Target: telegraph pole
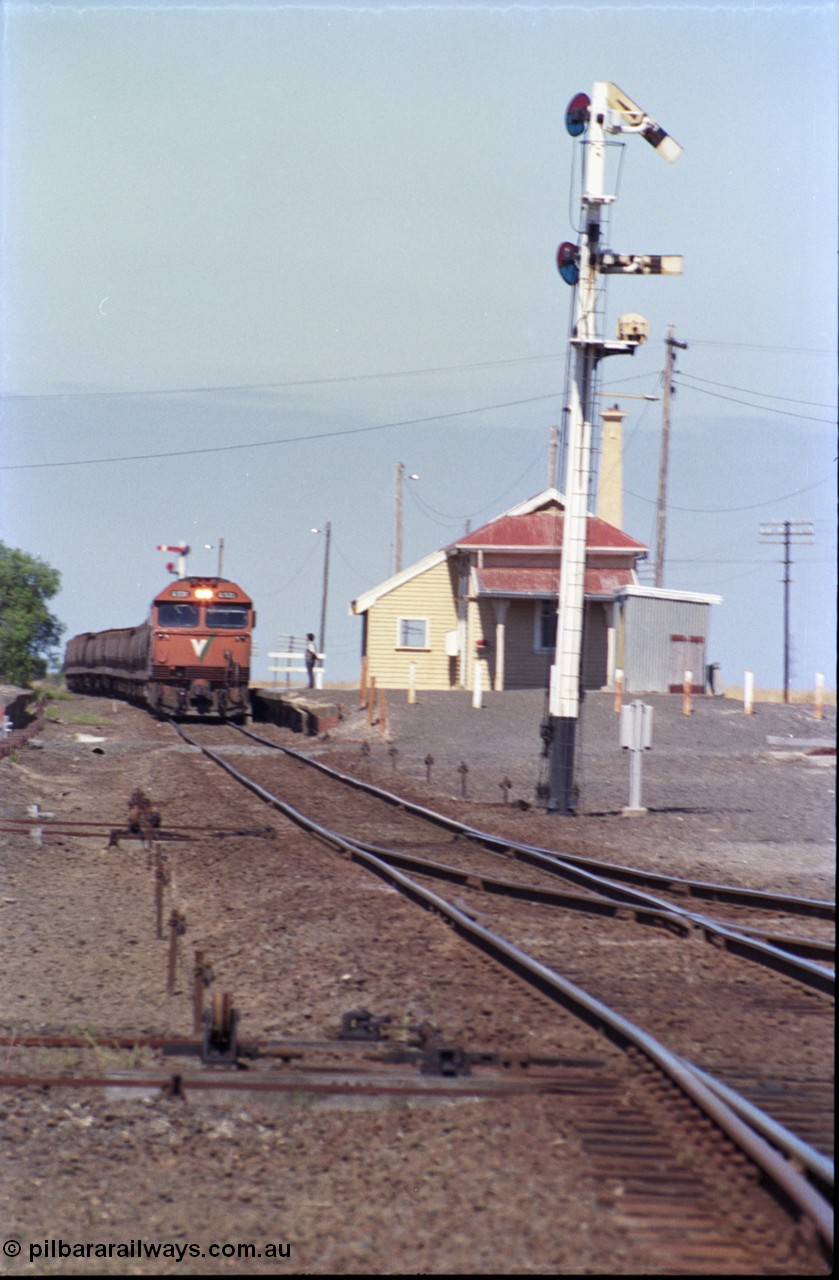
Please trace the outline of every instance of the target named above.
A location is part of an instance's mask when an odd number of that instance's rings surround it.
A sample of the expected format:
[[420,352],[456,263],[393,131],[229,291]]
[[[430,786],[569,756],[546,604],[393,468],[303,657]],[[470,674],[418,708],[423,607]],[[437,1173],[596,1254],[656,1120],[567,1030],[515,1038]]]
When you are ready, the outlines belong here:
[[662,434],[658,486],[657,509],[655,570],[654,587],[664,586],[664,570],[666,535],[666,504],[672,393],[674,389],[672,379],[675,362],[675,348],[687,350],[687,343],[675,340],[674,327],[669,325],[665,341],[665,365],[663,373],[662,412]]
[[[395,469],[394,492],[394,555],[393,574],[399,573],[402,566],[403,507],[403,485],[405,469],[403,462],[398,462]],[[419,476],[415,473],[411,473],[408,478],[412,480],[418,480]]]
[[566,112],[566,127],[571,137],[583,137],[584,159],[580,244],[562,243],[556,256],[560,277],[575,288],[570,393],[568,411],[564,526],[560,573],[556,653],[550,679],[548,732],[550,764],[549,812],[574,814],[577,802],[574,769],[577,721],[579,717],[588,495],[590,487],[594,380],[598,362],[606,356],[632,353],[643,339],[636,324],[626,329],[627,336],[611,342],[599,335],[597,310],[603,274],[680,274],[683,262],[678,256],[620,255],[605,250],[601,242],[601,215],[615,197],[604,193],[606,134],[638,132],[669,161],[677,159],[682,149],[646,113],[610,82],[595,83],[591,100],[584,94],[575,95]]
[[320,628],[319,647],[321,654],[325,654],[327,597],[328,589],[329,565],[331,533],[331,522],[327,521],[325,525],[325,545],[322,594],[321,623]]
[[404,468],[404,463],[398,462],[395,469],[394,492],[394,552],[393,569],[394,575],[401,570],[402,550],[402,495]]
[[791,547],[794,541],[800,545],[812,545],[814,528],[811,521],[785,521],[769,523],[760,526],[760,535],[764,543],[773,544],[782,544],[784,548],[783,560],[784,576],[782,580],[784,587],[783,700],[786,705],[789,701],[790,667],[790,594],[792,561],[791,556]]

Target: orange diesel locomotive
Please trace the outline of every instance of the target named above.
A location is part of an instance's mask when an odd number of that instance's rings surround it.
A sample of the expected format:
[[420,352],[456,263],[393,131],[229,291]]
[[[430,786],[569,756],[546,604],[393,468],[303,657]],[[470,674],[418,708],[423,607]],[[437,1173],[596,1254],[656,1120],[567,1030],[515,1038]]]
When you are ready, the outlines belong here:
[[146,706],[159,716],[216,716],[229,719],[243,719],[250,713],[249,688],[252,631],[257,620],[251,600],[239,586],[225,578],[188,576],[168,584],[153,600],[149,619],[138,626],[77,635],[66,644],[64,671],[68,688],[75,692],[123,698]]

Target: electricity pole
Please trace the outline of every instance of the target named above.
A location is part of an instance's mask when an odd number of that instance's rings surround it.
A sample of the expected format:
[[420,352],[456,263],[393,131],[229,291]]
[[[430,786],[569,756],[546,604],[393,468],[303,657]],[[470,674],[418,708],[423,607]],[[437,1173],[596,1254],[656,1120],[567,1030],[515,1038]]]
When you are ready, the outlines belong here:
[[[393,574],[399,573],[402,566],[403,505],[403,484],[405,468],[403,462],[397,462],[395,470],[394,493],[394,557]],[[412,472],[408,478],[412,480],[418,480],[419,476]]]
[[402,548],[402,484],[404,472],[404,463],[398,462],[395,469],[394,494],[394,554],[393,569],[394,575],[401,570]]
[[325,527],[325,545],[323,578],[322,601],[319,647],[321,654],[325,653],[327,596],[328,590],[329,564],[331,533],[331,522],[327,521]]
[[782,544],[784,548],[783,564],[784,576],[782,580],[784,587],[783,700],[785,704],[789,702],[790,667],[790,588],[792,580],[790,574],[792,565],[791,548],[794,540],[798,545],[813,545],[813,523],[809,521],[785,521],[770,523],[760,526],[760,534],[763,542],[769,544]]
[[315,534],[323,532],[325,536],[321,616],[319,640],[319,651],[325,654],[326,620],[330,552],[331,530],[331,522],[327,521],[323,528],[314,528],[310,531]]
[[606,134],[638,132],[669,162],[677,159],[682,149],[646,113],[609,81],[594,84],[592,98],[578,93],[566,110],[566,126],[571,137],[583,137],[584,159],[580,244],[562,243],[556,256],[560,277],[575,288],[570,393],[567,417],[566,481],[555,662],[551,670],[547,734],[550,762],[549,812],[574,814],[577,801],[574,768],[577,722],[579,717],[588,498],[590,488],[594,381],[598,362],[606,356],[633,353],[643,339],[636,325],[619,341],[606,341],[597,330],[602,274],[680,274],[683,262],[679,256],[621,255],[605,250],[601,240],[601,214],[616,198],[604,193]]
[[664,570],[666,535],[666,504],[671,414],[671,401],[673,390],[672,376],[675,364],[675,348],[687,350],[687,343],[678,341],[674,338],[674,327],[669,325],[665,341],[665,365],[663,373],[662,410],[662,434],[658,485],[655,566],[654,587],[664,586]]

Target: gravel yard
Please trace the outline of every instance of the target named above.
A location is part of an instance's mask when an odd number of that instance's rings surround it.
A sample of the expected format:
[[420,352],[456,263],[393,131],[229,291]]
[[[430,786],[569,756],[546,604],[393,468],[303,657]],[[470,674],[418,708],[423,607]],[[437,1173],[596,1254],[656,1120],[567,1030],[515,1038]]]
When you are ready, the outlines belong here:
[[[107,1072],[157,1064],[151,1051],[106,1049],[95,1043],[108,1032],[191,1034],[191,948],[204,947],[222,979],[235,987],[247,1036],[334,1036],[341,1011],[362,1005],[436,1023],[473,1045],[522,1046],[596,1058],[608,1076],[620,1070],[617,1058],[594,1035],[506,978],[491,1008],[476,998],[484,959],[469,960],[475,977],[451,983],[452,963],[460,945],[436,918],[416,913],[383,886],[371,901],[362,871],[330,853],[313,854],[302,836],[253,802],[208,763],[197,793],[193,757],[172,743],[172,730],[138,710],[101,699],[56,703],[60,720],[0,765],[0,821],[46,811],[44,842],[7,832],[2,856],[3,970],[0,1022],[5,1035],[38,1032],[88,1034],[88,1051],[3,1048],[4,1071]],[[619,1185],[604,1194],[561,1097],[538,1097],[358,1107],[295,1100],[216,1102],[57,1090],[3,1092],[0,1103],[3,1172],[0,1201],[7,1237],[21,1240],[22,1254],[3,1261],[6,1274],[397,1273],[668,1274],[668,1260],[621,1221]],[[698,699],[693,717],[682,717],[680,699],[656,699],[654,748],[644,759],[644,818],[621,818],[628,791],[628,762],[617,746],[617,718],[605,696],[587,698],[580,768],[582,811],[576,819],[551,817],[531,804],[539,770],[541,701],[528,695],[492,695],[478,711],[458,695],[427,695],[411,708],[391,695],[387,742],[345,694],[345,719],[327,738],[288,741],[489,829],[615,861],[832,898],[835,758],[768,746],[768,735],[796,741],[830,737],[836,721],[815,722],[807,709],[760,706],[754,718],[722,700]],[[166,994],[166,941],[155,937],[153,881],[147,854],[134,843],[108,849],[104,837],[49,837],[49,822],[98,819],[123,827],[132,790],[143,788],[169,827],[190,823],[229,832],[271,821],[276,835],[215,839],[167,850],[173,875],[166,900],[183,907],[188,923],[173,997]],[[116,1246],[138,1241],[169,1246],[155,1262],[128,1252],[80,1258],[37,1256],[47,1240]],[[263,1256],[246,1261],[205,1256],[213,1244],[255,1243]],[[812,1261],[779,1256],[769,1272],[814,1274]],[[278,870],[267,889],[262,873],[267,857]],[[376,961],[380,951],[398,959],[386,973]],[[498,783],[506,776],[513,783],[506,805]],[[465,799],[457,765],[469,764]]]

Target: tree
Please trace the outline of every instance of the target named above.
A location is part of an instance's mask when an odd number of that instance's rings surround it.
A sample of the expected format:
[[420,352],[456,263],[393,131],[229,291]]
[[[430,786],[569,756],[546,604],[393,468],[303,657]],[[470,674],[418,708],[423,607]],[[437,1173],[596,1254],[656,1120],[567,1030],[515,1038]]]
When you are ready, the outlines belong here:
[[61,580],[59,572],[38,558],[0,542],[0,681],[25,686],[45,674],[49,658],[53,656],[65,626],[49,612],[46,604],[60,589]]

